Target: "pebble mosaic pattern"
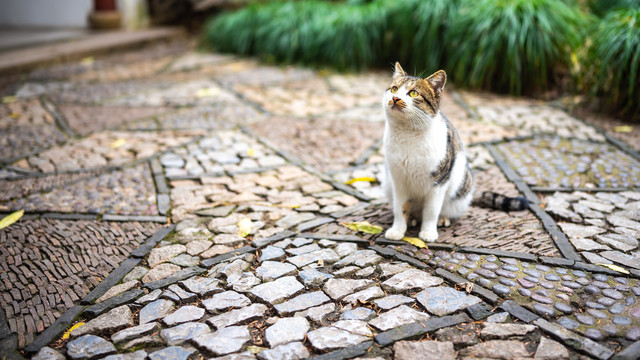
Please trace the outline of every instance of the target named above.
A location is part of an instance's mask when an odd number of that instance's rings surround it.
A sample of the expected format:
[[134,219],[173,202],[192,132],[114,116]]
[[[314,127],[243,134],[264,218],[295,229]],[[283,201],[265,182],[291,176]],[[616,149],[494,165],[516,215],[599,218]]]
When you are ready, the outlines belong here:
[[85,106],[71,105],[63,105],[58,108],[64,116],[70,127],[79,135],[84,136],[94,133],[114,128],[121,124],[129,122],[136,119],[145,118],[157,114],[167,113],[168,109],[155,107],[151,108],[116,107]]
[[26,211],[104,214],[137,215],[157,215],[156,194],[150,170],[145,163],[134,167],[127,167],[121,170],[102,174],[96,177],[81,180],[72,184],[43,193],[34,193],[25,197],[6,202],[0,203],[0,209],[4,211],[16,211],[21,209]]
[[523,141],[511,141],[495,146],[503,153],[505,158],[525,181],[531,186],[569,189],[574,188],[621,188],[636,187],[640,186],[640,163],[629,155],[605,143],[588,142],[576,139],[568,139],[552,136],[542,136]]
[[99,172],[85,172],[83,173],[55,174],[39,177],[17,178],[15,176],[11,176],[15,179],[8,178],[7,180],[0,181],[0,201],[5,201],[25,196],[33,193],[55,188],[68,184],[81,179],[96,176]]
[[152,234],[160,225],[144,223],[102,223],[95,221],[68,221],[48,219],[24,220],[0,231],[0,269],[0,306],[4,311],[11,331],[18,334],[19,346],[23,347],[32,341],[36,335],[53,323],[64,311],[70,308],[81,299],[126,258],[132,250],[136,249],[146,237]]

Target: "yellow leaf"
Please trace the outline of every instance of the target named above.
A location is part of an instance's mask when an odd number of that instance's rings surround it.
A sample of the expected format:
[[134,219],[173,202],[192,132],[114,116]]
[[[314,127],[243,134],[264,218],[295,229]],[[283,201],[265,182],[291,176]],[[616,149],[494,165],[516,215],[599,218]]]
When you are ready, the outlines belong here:
[[407,237],[405,236],[402,240],[407,242],[417,247],[422,248],[427,248],[427,246],[425,242],[418,238],[411,237]]
[[368,182],[376,182],[376,180],[375,178],[367,177],[358,177],[360,178],[355,178],[351,179],[344,183],[347,185],[350,185],[356,182],[361,182],[359,181]]
[[116,140],[110,145],[111,147],[112,148],[117,148],[122,146],[126,144],[126,139],[122,138],[120,138]]
[[18,101],[16,96],[5,96],[2,98],[2,102],[5,103],[10,103]]
[[18,113],[10,113],[9,116],[11,119],[18,119],[20,116],[20,114]]
[[242,237],[245,237],[251,232],[252,228],[252,222],[250,218],[243,218],[237,223],[238,231],[238,235]]
[[82,322],[79,322],[74,325],[68,330],[63,334],[62,339],[66,339],[65,340],[69,338],[71,332],[76,329],[84,325],[86,323]]
[[205,88],[197,90],[196,95],[196,97],[200,98],[217,96],[220,92],[218,88],[211,87],[209,88]]
[[341,225],[353,230],[370,234],[377,234],[381,233],[383,229],[382,227],[377,225],[373,225],[366,221],[362,222],[341,223]]
[[94,58],[90,56],[88,57],[84,57],[86,58],[81,59],[80,63],[84,66],[91,66],[94,62]]
[[248,156],[250,157],[254,156],[255,152],[256,151],[252,148],[249,148],[247,151]]
[[24,210],[19,210],[8,215],[1,220],[0,221],[0,229],[2,229],[9,226],[19,220],[24,214]]
[[246,350],[251,353],[256,354],[257,354],[263,351],[263,350],[267,350],[267,348],[251,345],[252,346],[247,346]]
[[628,125],[624,125],[622,126],[616,126],[614,127],[614,131],[620,133],[629,133],[633,131],[633,127]]
[[619,266],[612,264],[597,263],[596,265],[606,267],[614,271],[625,274],[630,274],[630,272],[623,268]]

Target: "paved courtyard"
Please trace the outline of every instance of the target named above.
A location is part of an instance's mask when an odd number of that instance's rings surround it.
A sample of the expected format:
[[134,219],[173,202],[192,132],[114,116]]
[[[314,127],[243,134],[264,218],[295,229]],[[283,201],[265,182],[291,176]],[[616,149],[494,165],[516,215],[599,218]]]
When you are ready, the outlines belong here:
[[[296,67],[269,66],[251,59],[197,52],[179,40],[0,77],[0,214],[26,210],[21,220],[0,231],[0,354],[8,359],[302,359],[405,359],[428,358],[453,359],[637,359],[640,355],[640,181],[639,132],[617,133],[613,121],[589,113],[584,121],[552,103],[458,90],[450,85],[440,107],[460,131],[475,175],[478,194],[489,190],[530,200],[527,211],[505,212],[474,206],[426,249],[346,227],[350,223],[367,221],[387,229],[393,220],[379,183],[384,175],[381,144],[384,122],[378,98],[390,79],[390,72],[342,74]],[[418,228],[410,227],[408,236],[417,237]]]

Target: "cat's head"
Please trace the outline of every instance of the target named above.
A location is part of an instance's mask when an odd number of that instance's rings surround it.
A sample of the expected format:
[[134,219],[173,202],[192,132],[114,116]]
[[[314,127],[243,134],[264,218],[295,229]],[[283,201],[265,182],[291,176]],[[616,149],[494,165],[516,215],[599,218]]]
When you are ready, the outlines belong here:
[[396,61],[392,82],[386,90],[383,96],[382,105],[387,115],[387,118],[391,120],[405,121],[431,119],[438,115],[441,96],[446,82],[446,73],[442,69],[436,72],[427,78],[423,78],[408,76],[402,68]]

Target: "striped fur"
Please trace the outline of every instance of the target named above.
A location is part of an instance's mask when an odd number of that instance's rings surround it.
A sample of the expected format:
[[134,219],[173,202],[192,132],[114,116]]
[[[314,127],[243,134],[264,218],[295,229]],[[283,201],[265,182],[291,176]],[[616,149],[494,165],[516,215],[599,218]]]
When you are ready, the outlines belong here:
[[498,210],[507,211],[518,211],[528,209],[529,203],[526,198],[520,196],[514,197],[508,197],[501,194],[490,191],[485,191],[477,198],[473,200],[474,205]]
[[[407,213],[422,222],[419,237],[426,241],[435,241],[438,236],[437,230],[438,218],[442,217],[445,224],[452,218],[460,217],[470,204],[473,191],[473,176],[468,166],[463,145],[457,132],[453,125],[440,111],[439,106],[446,79],[446,73],[441,70],[425,79],[409,76],[404,71],[397,62],[393,80],[385,92],[382,103],[385,111],[385,135],[384,139],[386,180],[385,189],[394,211],[394,223],[386,233],[386,238],[399,239],[403,237],[406,230]],[[411,208],[407,210],[407,202]]]

